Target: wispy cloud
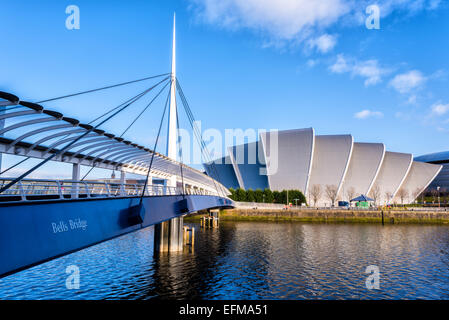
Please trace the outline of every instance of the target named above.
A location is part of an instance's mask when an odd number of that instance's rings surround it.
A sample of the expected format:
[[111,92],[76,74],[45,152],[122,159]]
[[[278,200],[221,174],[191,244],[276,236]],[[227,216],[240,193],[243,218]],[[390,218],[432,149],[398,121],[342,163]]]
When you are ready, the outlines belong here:
[[353,76],[359,76],[365,79],[364,83],[366,87],[367,86],[374,85],[382,81],[382,77],[390,72],[388,68],[381,67],[378,61],[374,59],[362,61],[359,61],[355,59],[346,57],[342,54],[339,54],[334,64],[330,65],[329,69],[331,72],[340,74],[343,73],[349,73]]
[[[318,38],[330,28],[342,21],[346,24],[362,25],[366,17],[365,10],[367,6],[373,4],[373,0],[360,0],[356,1],[350,0],[277,0],[190,0],[191,7],[198,18],[206,23],[219,26],[229,30],[248,29],[268,39],[270,43],[288,42],[292,41],[296,43]],[[407,13],[413,13],[428,9],[436,9],[439,4],[439,0],[380,0],[376,2],[380,8],[381,16],[385,17],[395,11]],[[333,48],[336,44],[332,42],[328,42],[329,47],[324,43],[321,52],[327,52],[325,48]]]
[[427,80],[427,79],[419,70],[413,70],[408,72],[396,75],[388,84],[400,93],[404,94],[409,93],[413,90],[420,88]]
[[324,34],[320,36],[319,37],[308,40],[308,47],[311,49],[315,49],[318,51],[322,53],[326,53],[332,50],[335,46],[337,42],[336,35]]
[[432,105],[431,108],[431,115],[436,116],[441,116],[449,112],[449,104],[435,103],[437,104]]
[[376,118],[381,118],[384,116],[382,112],[365,109],[366,110],[363,110],[354,114],[354,118],[359,119]]

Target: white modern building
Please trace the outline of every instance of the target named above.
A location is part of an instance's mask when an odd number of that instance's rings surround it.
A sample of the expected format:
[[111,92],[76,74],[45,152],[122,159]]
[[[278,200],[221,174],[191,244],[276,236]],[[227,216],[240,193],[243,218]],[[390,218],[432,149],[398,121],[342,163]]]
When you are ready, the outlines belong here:
[[387,151],[383,143],[374,143],[354,142],[352,135],[316,135],[313,128],[308,128],[265,133],[261,134],[258,141],[229,148],[226,156],[207,165],[208,174],[215,177],[228,188],[261,189],[267,188],[279,191],[289,189],[300,189],[306,196],[309,204],[314,204],[313,198],[317,199],[316,206],[331,205],[329,193],[333,190],[335,200],[348,201],[350,197],[364,194],[375,198],[377,204],[394,203],[411,203],[433,180],[441,170],[441,165],[413,161],[413,156],[410,154]]

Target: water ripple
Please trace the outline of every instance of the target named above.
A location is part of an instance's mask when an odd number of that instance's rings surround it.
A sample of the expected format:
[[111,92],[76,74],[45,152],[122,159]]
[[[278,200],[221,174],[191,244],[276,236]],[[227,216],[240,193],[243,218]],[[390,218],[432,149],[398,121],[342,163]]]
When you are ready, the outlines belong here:
[[[202,230],[194,223],[196,243],[193,251],[153,256],[153,228],[147,228],[46,263],[0,280],[0,299],[220,299],[449,299],[449,228],[445,226],[391,225],[383,227],[379,225],[277,223],[221,222],[220,229]],[[365,267],[376,264],[380,269],[380,290],[368,290],[365,285]],[[70,265],[76,265],[80,268],[81,286],[79,290],[68,290],[65,286],[66,277],[65,268]]]

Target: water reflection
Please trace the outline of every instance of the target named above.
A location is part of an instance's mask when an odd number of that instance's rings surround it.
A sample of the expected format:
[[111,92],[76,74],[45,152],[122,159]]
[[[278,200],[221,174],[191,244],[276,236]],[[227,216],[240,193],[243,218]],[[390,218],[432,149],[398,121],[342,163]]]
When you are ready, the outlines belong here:
[[[0,280],[0,299],[152,299],[156,298],[197,299],[430,299],[449,299],[449,228],[445,226],[391,225],[329,224],[222,222],[219,229],[201,229],[195,223],[195,248],[181,253],[153,255],[153,228],[149,228],[98,245],[44,264]],[[365,286],[365,268],[369,265],[378,265],[381,271],[380,290],[368,290]],[[77,290],[66,290],[65,284],[67,265],[77,265],[81,271],[81,288]]]

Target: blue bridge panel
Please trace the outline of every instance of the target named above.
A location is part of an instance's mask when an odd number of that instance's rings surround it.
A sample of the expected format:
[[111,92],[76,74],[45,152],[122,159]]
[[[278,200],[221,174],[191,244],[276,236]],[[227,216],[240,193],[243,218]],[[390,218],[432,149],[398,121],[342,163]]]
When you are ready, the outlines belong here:
[[[138,207],[139,198],[124,198],[86,199],[0,203],[0,224],[2,228],[0,235],[0,277],[10,274],[57,257],[70,253],[106,240],[159,223],[166,220],[200,210],[235,206],[230,199],[215,196],[193,195],[186,195],[184,202],[181,194],[171,196],[155,196],[143,198],[143,207]],[[144,218],[139,221],[135,216],[136,211]]]

